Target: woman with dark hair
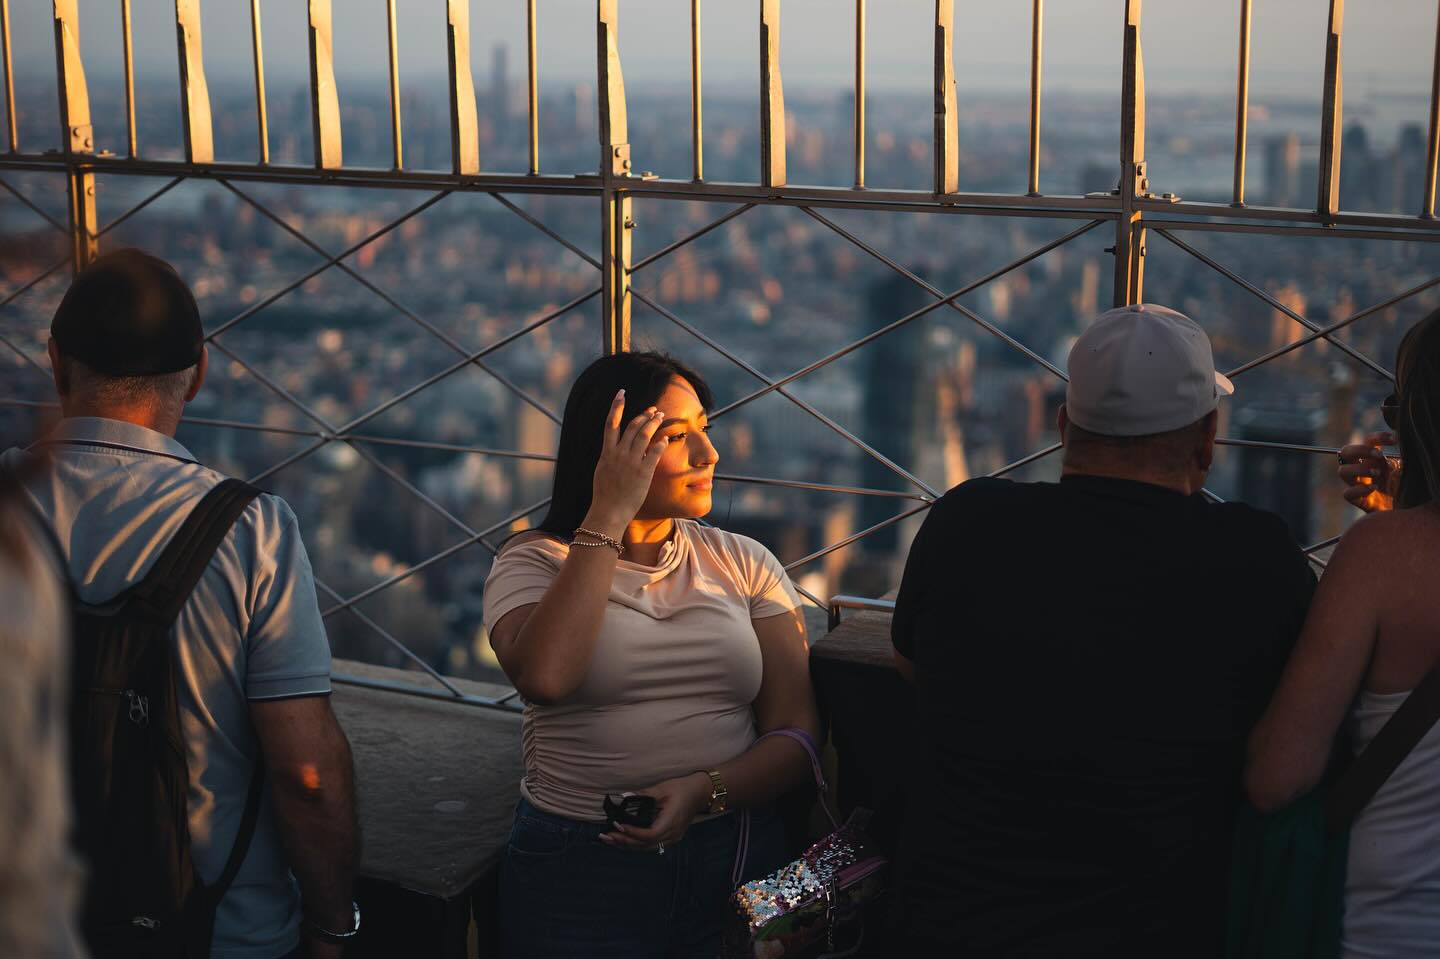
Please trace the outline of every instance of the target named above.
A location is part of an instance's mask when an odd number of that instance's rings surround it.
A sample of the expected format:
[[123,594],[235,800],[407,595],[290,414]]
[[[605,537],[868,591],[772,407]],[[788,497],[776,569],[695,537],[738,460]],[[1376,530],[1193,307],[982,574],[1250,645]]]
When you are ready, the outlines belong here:
[[[1320,781],[1338,730],[1346,722],[1355,754],[1364,749],[1420,682],[1440,665],[1440,477],[1440,314],[1437,310],[1406,333],[1396,356],[1397,396],[1383,411],[1398,440],[1403,467],[1393,484],[1394,510],[1376,510],[1354,524],[1341,540],[1320,583],[1304,629],[1266,713],[1251,735],[1245,785],[1253,805],[1265,812],[1288,804]],[[1440,767],[1440,726],[1430,728],[1351,824],[1346,883],[1342,954],[1346,957],[1411,957],[1440,955]],[[1377,465],[1375,477],[1390,482]]]
[[809,777],[809,761],[801,746],[782,735],[758,739],[772,730],[795,727],[814,737],[818,728],[799,599],[778,561],[756,541],[698,523],[709,512],[717,453],[707,434],[711,392],[700,377],[668,356],[626,352],[597,359],[576,379],[565,407],[549,512],[537,530],[512,539],[497,558],[485,587],[485,622],[498,660],[526,702],[522,731],[525,776],[501,875],[501,926],[506,957],[711,957],[717,954],[734,884],[777,869],[786,859],[779,821],[767,804]]

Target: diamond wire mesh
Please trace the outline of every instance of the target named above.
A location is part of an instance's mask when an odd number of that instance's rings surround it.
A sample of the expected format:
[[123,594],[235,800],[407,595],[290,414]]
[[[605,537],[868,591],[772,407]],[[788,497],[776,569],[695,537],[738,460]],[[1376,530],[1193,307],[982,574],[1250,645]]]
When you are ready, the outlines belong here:
[[[448,188],[334,255],[223,175],[203,174],[322,259],[321,264],[210,331],[209,343],[284,405],[314,425],[306,429],[212,417],[191,418],[191,425],[283,435],[308,441],[308,445],[271,464],[253,477],[261,481],[341,446],[351,451],[461,538],[345,597],[323,582],[320,589],[334,602],[323,611],[328,620],[343,612],[354,617],[455,694],[456,690],[429,661],[411,651],[404,641],[358,606],[474,545],[493,553],[497,545],[489,539],[545,506],[542,499],[485,526],[463,518],[378,457],[371,447],[425,449],[545,462],[544,454],[357,433],[465,370],[480,370],[550,422],[558,421],[552,409],[486,362],[487,358],[588,304],[601,290],[582,294],[474,350],[344,262],[452,194]],[[343,273],[456,356],[451,365],[361,413],[342,420],[318,411],[247,359],[243,352],[217,339],[326,273]],[[658,292],[633,289],[633,299],[738,367],[761,386],[716,410],[717,420],[774,393],[900,481],[908,492],[850,485],[792,481],[766,476],[730,476],[731,483],[877,498],[908,498],[913,502],[898,513],[808,551],[787,563],[788,570],[800,569],[923,512],[940,490],[906,465],[892,460],[790,387],[936,311],[953,312],[1062,383],[1065,373],[1050,359],[1024,345],[1021,339],[959,301],[1115,218],[1110,211],[947,294],[802,200],[798,210],[934,300],[782,376],[772,376],[664,304]],[[1379,376],[1390,376],[1384,366],[1338,337],[1339,332],[1440,284],[1439,276],[1324,326],[1288,303],[1226,268],[1221,261],[1178,239],[1170,230],[1156,229],[1163,238],[1307,332],[1233,369],[1235,376],[1275,363],[1299,348],[1323,340]],[[633,276],[772,200],[751,198],[636,263],[628,272]],[[496,188],[481,191],[587,265],[601,270],[605,265]],[[98,239],[141,213],[188,179],[180,174],[96,232]],[[3,294],[1,311],[70,264],[68,256]],[[1051,443],[988,471],[986,475],[1007,475],[1053,455],[1060,447]],[[1333,455],[1329,446],[1228,439],[1229,445]],[[69,230],[1,178],[6,192],[59,232]],[[737,198],[696,191],[687,195],[682,185],[671,196],[709,203],[732,203]],[[44,365],[0,331],[0,341],[37,372],[46,372]],[[268,171],[254,167],[245,172],[247,179],[264,181]],[[1312,554],[1335,542],[1336,536],[1307,547]]]
[[[323,263],[209,332],[206,338],[283,402],[313,421],[319,429],[283,431],[315,439],[310,446],[255,475],[259,481],[336,443],[346,443],[405,492],[463,533],[464,539],[347,598],[322,581],[319,588],[334,602],[323,611],[327,619],[347,611],[452,693],[462,695],[433,665],[412,652],[403,641],[356,606],[474,544],[494,553],[496,545],[487,538],[546,505],[542,500],[478,531],[374,456],[365,446],[406,440],[358,435],[360,427],[472,364],[492,374],[483,364],[484,357],[556,319],[600,293],[595,289],[478,350],[469,350],[343,261],[449,195],[440,193],[335,255],[226,179],[218,183],[324,259]],[[339,426],[331,422],[247,362],[243,355],[219,342],[218,337],[329,269],[344,273],[425,332],[444,342],[459,359],[447,368]],[[758,379],[760,387],[716,411],[717,419],[774,391],[916,488],[919,502],[882,521],[838,539],[785,564],[794,571],[924,511],[938,491],[784,388],[938,308],[951,308],[1041,368],[1062,380],[1065,374],[1052,363],[956,300],[1103,224],[1103,219],[1088,223],[947,294],[807,206],[800,210],[930,295],[934,301],[784,376],[771,378],[637,288],[633,297]],[[1161,236],[1302,326],[1307,334],[1234,370],[1238,374],[1255,369],[1313,341],[1324,339],[1364,317],[1440,283],[1438,277],[1326,327],[1314,323],[1169,232],[1160,229]],[[634,274],[754,207],[746,203],[641,261],[631,269]],[[492,194],[506,207],[586,263],[598,268],[600,263],[505,198]],[[178,176],[106,225],[96,235],[103,236],[142,211],[182,181]],[[6,294],[2,308],[70,263],[66,257]],[[1005,475],[1058,451],[1052,443],[988,474]],[[200,418],[193,424],[283,432],[263,425]],[[503,385],[554,420],[555,416],[543,404],[495,373]],[[1381,375],[1390,376],[1383,366],[1340,342],[1338,347]],[[6,345],[41,371],[47,369],[1,333]],[[746,476],[738,481],[762,484],[788,485],[782,480]],[[59,231],[65,228],[27,201],[37,216]],[[1331,537],[1306,548],[1312,554],[1332,545],[1339,537]],[[486,453],[541,457],[516,451],[485,450]],[[884,490],[865,490],[871,495],[897,495]],[[1334,453],[1329,447],[1312,447],[1311,452]],[[824,488],[815,484],[790,484],[807,489]],[[861,492],[852,487],[831,487],[836,491]],[[806,593],[819,606],[823,599]],[[23,196],[6,182],[8,191]]]

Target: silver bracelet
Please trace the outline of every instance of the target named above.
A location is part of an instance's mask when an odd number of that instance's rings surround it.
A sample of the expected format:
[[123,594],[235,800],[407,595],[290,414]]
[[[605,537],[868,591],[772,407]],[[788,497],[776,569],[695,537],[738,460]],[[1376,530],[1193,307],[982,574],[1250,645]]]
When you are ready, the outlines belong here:
[[[605,534],[582,527],[577,527],[574,532],[571,545],[588,546],[606,546],[616,551],[617,555],[623,554],[625,547],[621,542]],[[583,542],[577,539],[581,535],[587,536],[599,542]]]

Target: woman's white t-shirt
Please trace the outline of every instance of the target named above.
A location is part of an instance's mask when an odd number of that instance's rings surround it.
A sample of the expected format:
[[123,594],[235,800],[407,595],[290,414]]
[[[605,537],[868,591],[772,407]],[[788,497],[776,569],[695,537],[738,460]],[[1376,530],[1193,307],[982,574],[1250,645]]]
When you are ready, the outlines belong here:
[[[619,560],[590,664],[577,690],[557,705],[526,704],[522,732],[525,772],[521,794],[544,811],[582,821],[603,821],[602,796],[643,789],[666,779],[713,767],[744,752],[757,737],[751,705],[760,689],[763,665],[752,620],[785,614],[800,607],[799,598],[778,560],[755,540],[681,518],[653,568]],[[484,588],[484,620],[488,630],[513,609],[540,602],[569,553],[568,545],[547,536],[507,548],[495,562]]]

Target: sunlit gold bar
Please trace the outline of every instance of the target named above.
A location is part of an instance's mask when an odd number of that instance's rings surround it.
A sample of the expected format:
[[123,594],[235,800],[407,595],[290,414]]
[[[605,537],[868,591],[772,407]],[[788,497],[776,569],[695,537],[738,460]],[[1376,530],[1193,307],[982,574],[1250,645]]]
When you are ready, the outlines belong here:
[[1423,206],[1421,216],[1427,218],[1433,218],[1436,195],[1436,181],[1437,161],[1440,161],[1440,13],[1437,13],[1437,34],[1434,57],[1432,63],[1432,82],[1427,163],[1425,171],[1425,186]]
[[398,63],[398,38],[396,18],[396,0],[387,0],[389,52],[390,101],[392,125],[393,169],[403,170],[403,142]]
[[1248,130],[1248,94],[1250,63],[1252,0],[1240,0],[1240,15],[1237,78],[1236,122],[1232,204],[1237,206],[1244,206],[1245,176]]
[[322,169],[337,169],[343,165],[342,137],[337,92],[334,75],[331,0],[309,0],[309,39],[312,122],[315,165]]
[[786,182],[786,121],[780,63],[780,0],[760,0],[761,170],[761,185],[769,187],[783,186]]
[[1030,96],[1030,127],[1028,193],[1032,196],[1039,196],[1040,134],[1041,100],[1041,75],[1043,28],[1043,0],[1033,0],[1032,21],[1031,79]]
[[138,146],[134,92],[134,80],[132,34],[131,0],[122,0],[121,5],[122,22],[123,62],[127,124],[127,156],[133,159],[137,156]]
[[863,188],[865,184],[865,139],[866,133],[865,110],[866,11],[866,0],[855,0],[855,39],[854,116],[853,123],[855,188]]
[[954,0],[936,0],[934,41],[935,45],[934,58],[934,188],[936,193],[951,193],[958,190],[958,119],[953,57]]
[[447,43],[449,74],[450,125],[453,169],[456,174],[469,175],[479,173],[478,119],[471,64],[469,18],[469,0],[447,0]]
[[1344,0],[1330,0],[1330,10],[1327,31],[1325,69],[1322,105],[1317,212],[1322,216],[1332,216],[1339,208],[1341,145],[1340,133],[1343,115],[1342,40]]
[[528,58],[527,63],[528,85],[529,170],[531,176],[539,174],[539,129],[538,106],[538,59],[537,50],[538,34],[536,0],[527,0],[527,36]]
[[13,87],[13,74],[11,54],[9,4],[9,0],[0,0],[0,56],[3,56],[3,75],[7,125],[7,134],[8,152],[13,153],[18,151],[18,134]]
[[627,176],[631,170],[628,136],[628,114],[623,76],[618,47],[618,0],[599,0],[597,15],[597,55],[599,103],[599,136],[603,152],[600,171],[615,176]]
[[1122,57],[1121,136],[1121,172],[1118,197],[1122,211],[1116,222],[1114,289],[1114,306],[1141,303],[1143,292],[1145,241],[1144,213],[1137,207],[1136,200],[1149,192],[1145,166],[1145,89],[1143,56],[1141,42],[1141,0],[1126,0]]
[[79,165],[95,153],[88,92],[80,48],[77,0],[53,0],[54,29],[61,121],[65,130],[64,155],[67,161],[67,185],[69,205],[69,229],[72,247],[72,267],[77,273],[93,260],[98,250],[96,235],[98,231],[94,177],[89,167]]
[[702,58],[701,35],[701,0],[691,0],[691,42],[692,64],[691,90],[692,98],[692,133],[693,179],[698,182],[703,180],[703,123],[702,100]]
[[251,0],[252,54],[256,100],[257,132],[260,164],[269,164],[268,122],[266,104],[260,0]]
[[600,170],[605,185],[602,197],[602,348],[608,354],[629,350],[632,301],[630,285],[633,223],[631,196],[619,181],[628,178],[631,172],[630,145],[628,141],[628,112],[618,44],[618,0],[599,0],[597,11],[597,76],[599,96],[599,138],[602,152]]
[[210,100],[203,64],[203,49],[199,0],[175,0],[175,11],[181,90],[182,130],[186,160],[192,163],[209,163],[214,161],[213,134]]

